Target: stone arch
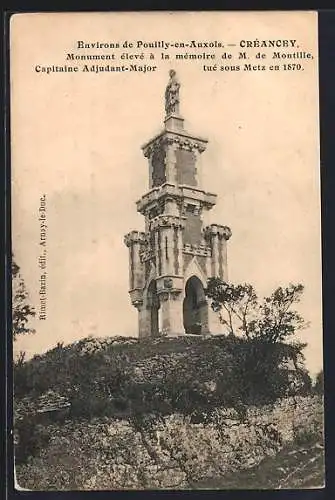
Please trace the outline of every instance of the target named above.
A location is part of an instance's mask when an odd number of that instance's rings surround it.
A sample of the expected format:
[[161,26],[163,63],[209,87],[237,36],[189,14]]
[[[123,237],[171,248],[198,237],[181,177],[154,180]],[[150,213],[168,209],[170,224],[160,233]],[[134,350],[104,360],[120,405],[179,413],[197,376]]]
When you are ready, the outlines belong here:
[[197,276],[193,275],[186,280],[185,287],[185,297],[183,303],[183,323],[186,334],[204,334],[209,333],[208,326],[208,304],[206,298],[202,281]]
[[156,280],[152,279],[149,284],[147,291],[146,298],[146,307],[149,312],[149,321],[150,325],[149,332],[151,337],[155,337],[159,336],[160,324],[160,302],[159,297],[157,293],[157,289]]
[[207,277],[204,273],[199,264],[198,260],[196,256],[194,256],[191,260],[187,266],[184,273],[185,278],[185,282],[186,281],[193,276],[196,276],[201,282],[204,288],[206,287],[207,281]]

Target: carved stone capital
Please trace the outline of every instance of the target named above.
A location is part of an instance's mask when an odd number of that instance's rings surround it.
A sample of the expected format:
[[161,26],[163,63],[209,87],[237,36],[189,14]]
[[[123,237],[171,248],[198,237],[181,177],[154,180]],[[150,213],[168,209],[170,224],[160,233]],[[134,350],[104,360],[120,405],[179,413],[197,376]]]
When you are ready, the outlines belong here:
[[144,232],[134,230],[126,234],[124,238],[124,242],[127,247],[129,247],[136,243],[143,245],[146,243],[146,236]]
[[139,313],[142,310],[143,306],[143,301],[141,300],[139,301],[138,301],[134,303],[132,303],[133,305],[137,310]]
[[214,237],[218,237],[219,239],[223,239],[228,240],[232,236],[232,232],[230,228],[227,226],[220,225],[216,224],[211,224],[211,225],[204,228],[204,236],[207,241],[212,241],[210,240]]
[[170,295],[168,291],[161,291],[159,294],[159,298],[161,302],[165,302],[169,300],[169,295]]
[[143,290],[138,288],[136,289],[130,290],[129,293],[132,305],[139,310],[142,307],[143,303]]
[[174,301],[179,300],[181,292],[181,290],[164,290],[159,292],[159,298],[161,302],[165,302],[169,300],[173,300]]
[[170,296],[173,301],[179,300],[180,299],[181,291],[179,290],[174,290],[170,292]]
[[165,227],[166,228],[178,228],[183,229],[185,225],[185,224],[184,220],[176,216],[172,215],[161,215],[157,217],[152,221],[151,229],[153,230]]
[[149,158],[152,156],[153,152],[159,150],[164,146],[163,137],[160,135],[155,138],[146,146],[142,148],[144,156],[147,158]]

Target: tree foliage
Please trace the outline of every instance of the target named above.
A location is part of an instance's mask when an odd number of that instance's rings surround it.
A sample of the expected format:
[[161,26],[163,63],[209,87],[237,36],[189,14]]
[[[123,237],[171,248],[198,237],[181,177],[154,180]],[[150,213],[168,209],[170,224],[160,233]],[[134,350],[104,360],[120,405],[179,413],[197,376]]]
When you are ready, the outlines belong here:
[[229,284],[217,278],[211,278],[208,283],[206,294],[211,301],[211,306],[213,310],[219,313],[221,322],[226,328],[227,333],[234,336],[240,334],[249,339],[258,339],[273,343],[284,341],[306,326],[304,319],[297,311],[292,310],[292,306],[300,301],[304,288],[301,284],[291,284],[285,288],[279,287],[269,296],[260,301],[253,286],[249,284]]
[[286,287],[278,287],[270,296],[260,299],[252,285],[248,284],[229,284],[217,278],[211,278],[205,293],[210,300],[212,309],[218,313],[229,337],[237,339],[245,339],[244,348],[239,350],[238,356],[240,357],[238,366],[241,396],[246,401],[252,401],[256,399],[267,400],[280,397],[289,391],[294,392],[298,389],[307,392],[311,389],[311,379],[304,365],[304,357],[302,352],[306,345],[294,338],[296,332],[306,326],[304,319],[293,307],[300,301],[304,288],[302,284],[291,284]]
[[36,313],[34,308],[29,303],[28,293],[23,279],[20,273],[20,268],[12,257],[12,325],[13,339],[15,340],[19,334],[20,335],[35,333],[35,330],[29,326],[30,319],[34,317]]
[[313,387],[313,391],[317,394],[323,394],[324,392],[324,373],[322,369],[321,371],[319,371],[316,377]]

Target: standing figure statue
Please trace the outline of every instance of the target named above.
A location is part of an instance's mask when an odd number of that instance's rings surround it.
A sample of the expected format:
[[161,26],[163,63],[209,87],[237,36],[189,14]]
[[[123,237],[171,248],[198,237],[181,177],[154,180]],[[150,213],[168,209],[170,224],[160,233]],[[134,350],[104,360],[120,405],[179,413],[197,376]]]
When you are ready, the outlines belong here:
[[170,79],[166,88],[165,95],[165,107],[166,115],[175,114],[179,114],[179,102],[180,104],[179,95],[180,84],[177,78],[175,70],[170,70],[169,73]]

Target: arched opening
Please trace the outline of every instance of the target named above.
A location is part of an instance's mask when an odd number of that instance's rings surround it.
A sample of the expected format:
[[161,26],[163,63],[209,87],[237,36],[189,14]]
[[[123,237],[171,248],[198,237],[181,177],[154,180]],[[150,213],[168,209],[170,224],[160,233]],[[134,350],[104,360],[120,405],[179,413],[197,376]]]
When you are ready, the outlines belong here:
[[147,307],[150,311],[150,336],[155,337],[159,336],[160,328],[161,328],[160,321],[160,304],[159,297],[157,294],[157,290],[156,281],[152,280],[149,285],[147,293]]
[[203,286],[201,280],[195,276],[193,276],[187,280],[185,287],[185,297],[183,303],[183,320],[185,332],[187,334],[201,334],[208,333],[208,306]]

